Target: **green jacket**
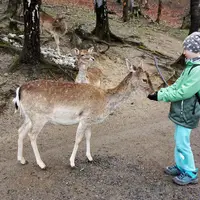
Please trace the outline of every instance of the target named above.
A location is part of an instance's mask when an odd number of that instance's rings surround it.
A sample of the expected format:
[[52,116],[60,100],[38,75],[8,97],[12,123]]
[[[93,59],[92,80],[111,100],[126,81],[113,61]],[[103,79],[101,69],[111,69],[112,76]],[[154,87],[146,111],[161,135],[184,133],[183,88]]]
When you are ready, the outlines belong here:
[[[174,84],[168,87],[160,89],[158,92],[158,101],[171,102],[172,102],[171,105],[170,109],[169,118],[175,123],[191,129],[195,128],[199,125],[198,124],[200,116],[200,105],[197,98],[195,95],[197,92],[200,98],[200,59],[196,61],[187,61],[185,70],[183,71],[181,75]],[[194,64],[199,66],[192,68]]]

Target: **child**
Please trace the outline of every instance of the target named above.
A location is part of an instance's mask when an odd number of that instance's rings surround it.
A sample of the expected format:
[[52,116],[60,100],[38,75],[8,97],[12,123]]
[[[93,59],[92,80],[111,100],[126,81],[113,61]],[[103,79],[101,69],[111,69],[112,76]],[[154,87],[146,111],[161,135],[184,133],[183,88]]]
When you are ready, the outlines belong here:
[[173,85],[161,89],[153,94],[149,94],[148,97],[151,100],[169,102],[171,102],[170,112],[169,115],[169,119],[175,123],[175,132],[174,136],[175,144],[174,156],[175,160],[175,165],[166,167],[164,171],[167,174],[174,176],[173,180],[176,184],[181,185],[193,184],[198,183],[198,177],[197,170],[198,170],[195,166],[194,159],[190,144],[190,136],[191,130],[197,127],[199,122],[200,114],[200,32],[194,32],[185,39],[183,43],[184,50],[183,53],[186,59],[186,66],[180,77],[176,81]]

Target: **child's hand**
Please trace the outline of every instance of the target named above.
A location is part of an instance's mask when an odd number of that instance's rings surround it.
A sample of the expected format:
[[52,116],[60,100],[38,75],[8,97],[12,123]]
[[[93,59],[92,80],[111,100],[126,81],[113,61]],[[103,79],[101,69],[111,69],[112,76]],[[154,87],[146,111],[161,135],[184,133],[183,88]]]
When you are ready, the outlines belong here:
[[149,98],[151,100],[158,101],[158,96],[157,92],[158,94],[157,90],[155,93],[151,94],[150,94],[146,97]]

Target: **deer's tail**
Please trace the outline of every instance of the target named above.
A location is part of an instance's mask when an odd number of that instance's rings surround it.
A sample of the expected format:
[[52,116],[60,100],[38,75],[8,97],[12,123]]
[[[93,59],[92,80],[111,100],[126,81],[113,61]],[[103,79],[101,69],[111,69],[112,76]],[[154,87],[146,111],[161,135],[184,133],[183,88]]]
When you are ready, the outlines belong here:
[[20,88],[19,86],[16,90],[16,95],[14,99],[13,100],[15,107],[15,111],[16,113],[19,108],[21,112],[20,105]]

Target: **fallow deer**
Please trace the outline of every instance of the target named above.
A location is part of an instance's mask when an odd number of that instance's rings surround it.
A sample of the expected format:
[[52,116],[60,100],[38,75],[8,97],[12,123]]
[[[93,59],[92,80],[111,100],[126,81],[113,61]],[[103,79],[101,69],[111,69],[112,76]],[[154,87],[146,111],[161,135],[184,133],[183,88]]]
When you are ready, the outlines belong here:
[[78,59],[78,68],[79,70],[75,80],[75,82],[80,83],[89,83],[95,86],[100,87],[101,83],[101,79],[102,79],[103,75],[102,71],[99,68],[93,67],[91,69],[90,64],[90,63],[94,61],[94,57],[92,55],[94,47],[92,47],[87,50],[85,49],[80,50],[76,48],[75,47],[74,52]]
[[67,24],[63,16],[56,15],[58,16],[55,18],[45,12],[41,10],[40,13],[40,26],[41,34],[43,30],[47,31],[49,33],[53,36],[57,47],[57,51],[60,56],[60,49],[59,45],[60,43],[59,38],[63,36],[67,33]]
[[151,89],[152,85],[147,72],[143,71],[141,67],[135,68],[127,61],[126,62],[129,70],[129,74],[115,88],[104,90],[89,84],[85,84],[46,80],[38,80],[25,83],[16,90],[16,96],[14,99],[15,106],[25,118],[23,125],[18,130],[19,135],[18,140],[18,160],[23,164],[27,163],[23,155],[23,141],[26,135],[29,135],[34,154],[35,154],[36,161],[40,168],[44,169],[46,166],[42,160],[39,153],[36,141],[38,135],[46,123],[49,122],[55,124],[69,125],[78,124],[74,147],[70,159],[71,168],[75,166],[75,157],[80,143],[84,135],[86,139],[86,155],[89,161],[93,160],[90,151],[91,125],[94,124],[103,122],[120,104],[129,97],[132,92],[138,89],[142,89],[146,91]]

